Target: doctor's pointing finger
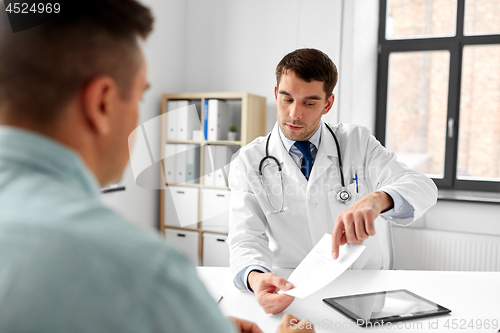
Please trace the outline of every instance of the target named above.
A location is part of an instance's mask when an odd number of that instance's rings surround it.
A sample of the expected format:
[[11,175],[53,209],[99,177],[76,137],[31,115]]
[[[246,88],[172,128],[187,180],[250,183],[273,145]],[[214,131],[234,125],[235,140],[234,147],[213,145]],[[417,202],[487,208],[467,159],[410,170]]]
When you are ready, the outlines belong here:
[[345,210],[337,217],[332,234],[332,255],[333,259],[337,259],[339,254],[339,247],[347,243],[360,245],[370,236],[374,236],[376,232],[374,224],[376,218],[379,214],[394,207],[393,199],[386,193],[382,191],[374,191],[362,197]]

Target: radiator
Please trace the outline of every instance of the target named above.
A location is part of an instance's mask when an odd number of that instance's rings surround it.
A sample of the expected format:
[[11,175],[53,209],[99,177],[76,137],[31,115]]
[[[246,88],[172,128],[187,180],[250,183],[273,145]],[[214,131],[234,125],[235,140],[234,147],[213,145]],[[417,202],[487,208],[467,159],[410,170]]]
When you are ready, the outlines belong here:
[[392,227],[394,245],[395,261],[395,269],[431,270],[452,271],[500,271],[500,236],[493,236],[463,233],[399,227]]

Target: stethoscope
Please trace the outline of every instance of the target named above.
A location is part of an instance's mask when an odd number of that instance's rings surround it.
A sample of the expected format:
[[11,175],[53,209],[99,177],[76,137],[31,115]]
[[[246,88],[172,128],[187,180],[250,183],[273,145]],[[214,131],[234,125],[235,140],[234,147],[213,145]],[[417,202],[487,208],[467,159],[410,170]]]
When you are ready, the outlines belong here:
[[[270,132],[267,139],[266,148],[266,156],[261,159],[259,166],[259,174],[260,180],[265,190],[268,201],[275,214],[281,213],[285,211],[284,202],[284,193],[283,174],[281,166],[278,160],[273,156],[269,155],[268,149],[271,135]],[[268,158],[274,161],[278,167],[282,195],[281,206],[279,210],[276,210],[270,199],[269,193],[267,190],[265,180],[263,173],[264,168],[271,164],[262,165]],[[341,181],[341,188],[336,197],[337,201],[342,204],[346,204],[350,202],[352,198],[351,193],[346,189],[343,172],[342,165],[340,146],[337,138],[333,131],[328,124],[325,123],[325,125],[328,129],[332,135],[335,141],[337,150],[338,158],[339,170]]]

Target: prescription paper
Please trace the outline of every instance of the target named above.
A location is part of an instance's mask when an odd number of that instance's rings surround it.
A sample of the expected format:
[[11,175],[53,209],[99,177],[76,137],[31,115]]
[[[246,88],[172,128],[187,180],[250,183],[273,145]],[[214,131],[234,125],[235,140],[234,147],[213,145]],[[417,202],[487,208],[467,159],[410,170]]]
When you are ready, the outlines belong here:
[[331,252],[332,238],[330,234],[325,234],[316,245],[292,273],[288,279],[295,287],[287,291],[279,291],[280,294],[285,294],[299,298],[304,298],[310,295],[324,287],[337,278],[355,262],[366,248],[365,246],[350,244],[348,243],[340,247],[338,259],[333,260]]

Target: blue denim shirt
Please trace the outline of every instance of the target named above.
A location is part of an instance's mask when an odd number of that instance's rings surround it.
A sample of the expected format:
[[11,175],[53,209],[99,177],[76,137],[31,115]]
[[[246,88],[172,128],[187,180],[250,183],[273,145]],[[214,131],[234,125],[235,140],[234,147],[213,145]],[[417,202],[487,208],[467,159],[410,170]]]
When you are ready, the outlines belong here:
[[0,126],[0,308],[0,332],[234,332],[233,328],[222,314],[198,277],[194,268],[187,259],[158,235],[133,224],[102,204],[98,183],[77,154],[55,141],[41,135],[11,127]]

